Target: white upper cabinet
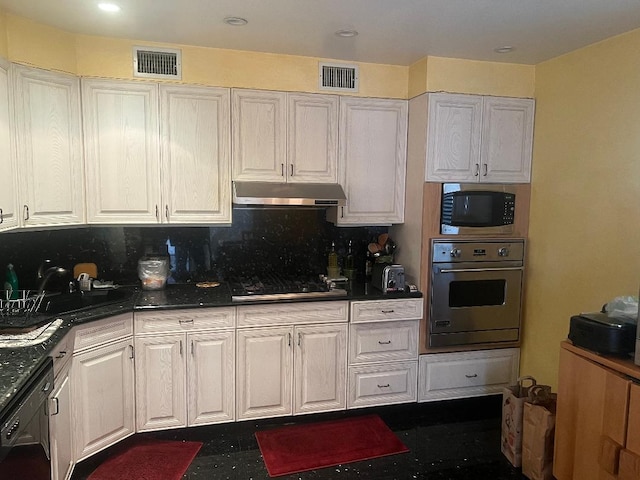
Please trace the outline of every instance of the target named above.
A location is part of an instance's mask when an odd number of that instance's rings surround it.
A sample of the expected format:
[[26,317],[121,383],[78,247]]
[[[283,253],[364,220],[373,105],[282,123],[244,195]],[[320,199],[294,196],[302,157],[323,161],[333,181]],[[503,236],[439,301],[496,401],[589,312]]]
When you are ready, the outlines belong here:
[[95,79],[83,79],[82,86],[87,177],[88,223],[159,223],[161,219],[160,186],[160,155],[158,139],[158,85],[151,83],[118,81]]
[[17,169],[22,226],[46,226],[84,223],[84,178],[81,134],[79,80],[75,76],[18,65],[12,67],[14,83]]
[[162,165],[164,216],[163,222],[176,223],[231,223],[231,201],[230,106],[229,89],[160,85],[161,109]]
[[0,168],[3,173],[0,177],[0,231],[15,228],[19,225],[17,210],[17,190],[16,186],[17,178],[15,170],[15,164],[12,146],[13,125],[10,106],[11,104],[9,73],[10,63],[0,59]]
[[426,181],[441,182],[467,182],[529,183],[530,178],[535,100],[528,99],[440,93],[429,94],[428,109],[428,117]]
[[339,182],[346,192],[347,205],[328,212],[328,217],[338,225],[386,225],[404,222],[404,214],[407,135],[407,102],[403,100],[371,99],[351,97],[345,97],[340,100]]
[[534,122],[534,112],[535,104],[533,99],[485,97],[483,104],[483,128],[480,161],[482,168],[480,175],[481,181],[486,181],[502,183],[526,183],[530,182]]
[[310,94],[288,94],[288,158],[287,181],[298,183],[337,183],[338,129],[338,117],[339,101],[338,96]]
[[232,91],[233,158],[233,180],[247,181],[307,183],[337,183],[338,97],[331,95],[305,94],[237,89]]
[[152,83],[88,79],[83,81],[83,89],[88,195],[88,223],[123,223],[128,224],[157,223],[199,224],[231,222],[230,149],[229,110],[230,97],[228,89],[164,85]]

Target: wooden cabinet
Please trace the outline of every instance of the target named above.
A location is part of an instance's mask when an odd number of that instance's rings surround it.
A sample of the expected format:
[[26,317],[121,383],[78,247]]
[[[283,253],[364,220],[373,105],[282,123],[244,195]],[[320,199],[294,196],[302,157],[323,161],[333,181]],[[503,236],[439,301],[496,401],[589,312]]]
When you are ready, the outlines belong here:
[[404,222],[405,185],[407,136],[407,102],[403,100],[371,99],[348,97],[340,98],[340,113],[339,128],[340,134],[338,182],[344,187],[348,205],[328,211],[328,219],[338,225],[387,225]]
[[229,89],[160,85],[151,83],[90,79],[83,79],[82,90],[87,171],[88,223],[231,223],[229,99]]
[[109,330],[111,321],[117,324],[126,323],[130,329],[133,315],[129,313],[81,326],[76,334],[81,333],[86,341],[95,335],[95,344],[88,341],[75,344],[71,376],[71,386],[73,419],[74,461],[79,461],[100,451],[135,433],[134,416],[134,357],[133,342],[131,336],[105,342],[101,342],[103,332]]
[[216,423],[234,420],[234,396],[235,307],[215,309],[177,310],[169,312],[143,312],[136,315],[136,421],[138,431],[145,431]]
[[0,169],[3,173],[0,177],[0,231],[12,229],[19,225],[17,201],[17,180],[15,158],[13,154],[12,143],[14,133],[14,125],[11,107],[11,93],[9,71],[11,67],[8,61],[0,58]]
[[631,361],[616,360],[608,362],[606,358],[600,359],[573,346],[563,343],[560,353],[555,445],[553,474],[559,480],[596,480],[613,479],[628,480],[640,478],[640,436],[638,428],[640,424],[640,387],[635,383],[640,377],[640,368],[627,366]]
[[52,352],[54,377],[54,389],[48,400],[49,446],[51,469],[51,480],[67,480],[71,475],[74,462],[72,419],[70,370],[73,347],[73,334],[68,334],[54,348]]
[[161,138],[162,142],[162,193],[163,223],[231,223],[231,155],[230,148],[229,89],[160,85]]
[[157,84],[95,79],[82,79],[83,116],[86,164],[87,168],[87,215],[89,223],[160,223],[160,156],[158,140],[158,89]]
[[475,351],[421,355],[419,360],[418,393],[418,401],[422,402],[479,396],[500,393],[504,387],[516,383],[519,370],[519,348],[514,348],[482,350]]
[[234,89],[232,93],[233,157],[233,179],[243,181],[310,183],[337,183],[338,97],[333,95],[297,94],[282,92]]
[[75,76],[18,65],[12,66],[14,88],[17,170],[22,225],[27,227],[78,224],[85,223],[84,177],[81,133],[79,79]]
[[380,301],[351,301],[351,317],[348,358],[349,364],[348,393],[347,408],[355,408],[417,401],[418,345],[418,332],[423,306],[422,299],[396,299]]
[[433,93],[428,95],[428,121],[426,171],[425,180],[429,182],[463,182],[528,183],[530,179],[534,117],[534,100],[530,99],[439,93]]
[[346,371],[348,302],[314,302],[292,305],[271,305],[238,307],[238,336],[237,382],[238,392],[238,419],[259,418],[345,409],[346,400]]

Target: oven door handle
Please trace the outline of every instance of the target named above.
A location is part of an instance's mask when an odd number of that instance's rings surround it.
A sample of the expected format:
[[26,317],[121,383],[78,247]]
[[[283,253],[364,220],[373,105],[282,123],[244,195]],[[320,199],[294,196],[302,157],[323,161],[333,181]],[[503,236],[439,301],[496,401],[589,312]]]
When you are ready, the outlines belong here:
[[490,272],[513,271],[522,271],[524,267],[504,267],[502,268],[472,268],[450,269],[438,269],[438,273],[455,273],[476,272]]

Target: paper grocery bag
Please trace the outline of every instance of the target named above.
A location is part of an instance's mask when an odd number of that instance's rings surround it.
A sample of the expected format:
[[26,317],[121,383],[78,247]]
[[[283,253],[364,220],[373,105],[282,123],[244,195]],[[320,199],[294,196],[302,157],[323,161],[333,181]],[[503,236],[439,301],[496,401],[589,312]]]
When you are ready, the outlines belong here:
[[544,404],[537,405],[529,402],[524,403],[523,418],[522,453],[522,473],[531,480],[553,480],[553,459],[555,424],[555,401],[551,401]]
[[[528,397],[529,387],[536,385],[536,381],[533,377],[528,376],[518,378],[518,384],[503,388],[502,413],[501,440],[501,451],[511,463],[515,467],[520,467],[522,460],[522,437],[523,411],[524,405]],[[531,385],[528,387],[523,386],[525,381],[530,381]]]

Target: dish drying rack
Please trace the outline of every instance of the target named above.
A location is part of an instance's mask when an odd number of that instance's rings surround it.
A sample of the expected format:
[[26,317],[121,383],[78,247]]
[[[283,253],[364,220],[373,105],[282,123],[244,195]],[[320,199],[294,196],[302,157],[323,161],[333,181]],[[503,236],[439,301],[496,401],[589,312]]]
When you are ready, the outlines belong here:
[[45,296],[44,291],[39,293],[31,290],[19,290],[13,291],[4,289],[0,295],[0,317],[14,319],[28,319],[33,315],[37,313]]

